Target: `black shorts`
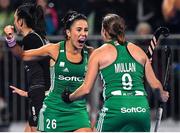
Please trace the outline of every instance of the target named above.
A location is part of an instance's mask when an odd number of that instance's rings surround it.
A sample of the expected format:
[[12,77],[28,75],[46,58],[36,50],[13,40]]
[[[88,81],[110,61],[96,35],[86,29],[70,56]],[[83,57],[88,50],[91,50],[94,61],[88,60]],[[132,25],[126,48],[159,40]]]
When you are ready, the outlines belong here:
[[30,112],[28,120],[30,126],[34,126],[37,127],[38,119],[39,112],[43,104],[43,101],[45,97],[45,85],[34,85],[30,87],[28,93],[29,104]]

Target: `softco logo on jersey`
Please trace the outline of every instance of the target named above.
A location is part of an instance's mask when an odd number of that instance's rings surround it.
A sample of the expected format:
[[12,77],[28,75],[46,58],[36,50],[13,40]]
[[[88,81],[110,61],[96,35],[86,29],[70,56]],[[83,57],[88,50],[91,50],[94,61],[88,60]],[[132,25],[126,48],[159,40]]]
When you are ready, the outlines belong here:
[[122,108],[121,109],[121,113],[139,113],[146,112],[146,109],[141,107],[134,107],[128,108],[124,107]]
[[69,76],[66,77],[62,75],[59,75],[58,79],[61,80],[72,81],[83,82],[85,80],[81,77],[74,77],[76,76],[68,77]]

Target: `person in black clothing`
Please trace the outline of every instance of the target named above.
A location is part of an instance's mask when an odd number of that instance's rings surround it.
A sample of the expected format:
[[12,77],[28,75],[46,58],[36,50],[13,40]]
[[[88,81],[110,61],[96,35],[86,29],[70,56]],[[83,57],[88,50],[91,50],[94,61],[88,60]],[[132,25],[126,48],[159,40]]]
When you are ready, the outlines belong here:
[[[19,43],[23,46],[22,50],[21,46],[16,43],[14,32],[14,26],[9,25],[4,28],[5,36],[6,34],[6,39],[8,46],[13,54],[18,57],[21,58],[22,56],[23,50],[27,50],[39,48],[47,43],[47,40],[45,36],[45,27],[44,16],[42,8],[36,4],[28,3],[24,3],[24,4],[19,6],[16,11],[14,17],[14,24],[17,31],[17,32],[23,36],[23,40]],[[24,95],[28,97],[29,102],[30,106],[30,114],[27,126],[26,125],[25,131],[31,132],[33,131],[37,131],[36,126],[37,128],[37,123],[39,111],[41,109],[43,101],[45,97],[45,92],[49,89],[50,85],[50,79],[49,62],[49,58],[44,58],[40,60],[30,61],[25,61],[24,63],[25,69],[27,76],[27,85],[28,89],[27,92],[23,91]],[[13,86],[10,87],[13,88]],[[18,90],[21,91],[20,89]]]

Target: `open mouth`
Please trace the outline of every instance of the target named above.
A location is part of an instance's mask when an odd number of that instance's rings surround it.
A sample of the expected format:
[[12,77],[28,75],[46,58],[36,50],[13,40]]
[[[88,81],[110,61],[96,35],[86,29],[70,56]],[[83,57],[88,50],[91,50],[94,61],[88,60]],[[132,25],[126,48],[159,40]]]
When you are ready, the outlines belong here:
[[79,43],[84,44],[86,40],[86,38],[82,38],[78,40]]

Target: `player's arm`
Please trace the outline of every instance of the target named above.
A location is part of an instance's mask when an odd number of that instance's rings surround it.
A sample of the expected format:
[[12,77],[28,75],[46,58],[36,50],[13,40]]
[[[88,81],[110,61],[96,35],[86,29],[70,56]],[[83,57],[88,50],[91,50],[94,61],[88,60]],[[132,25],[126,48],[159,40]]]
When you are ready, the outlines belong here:
[[[156,77],[154,72],[152,68],[151,62],[143,50],[139,47],[133,44],[132,44],[130,45],[129,45],[131,49],[133,49],[135,51],[132,51],[132,56],[140,63],[145,67],[145,75],[146,79],[150,86],[150,87],[154,89],[158,88],[162,90],[163,88],[162,89],[162,84],[160,82]],[[131,51],[130,49],[130,54],[131,52]]]
[[37,49],[27,50],[22,52],[20,56],[23,60],[27,60],[26,61],[35,59],[40,58],[45,56],[49,56],[54,59],[56,59],[55,54],[54,56],[55,51],[58,51],[57,48],[58,50],[58,46],[56,44],[52,44],[50,43],[48,44],[43,46]]
[[143,65],[145,68],[145,76],[151,88],[155,89],[156,88],[162,89],[162,86],[158,79],[156,77],[152,68],[151,63],[144,51],[139,47],[132,43],[131,42],[128,46],[128,49],[130,53],[136,61]]
[[167,101],[167,100],[169,96],[168,92],[164,91],[163,90],[162,84],[160,82],[156,77],[151,65],[151,63],[144,51],[139,47],[131,43],[132,44],[128,45],[128,49],[133,57],[137,60],[136,61],[143,65],[145,68],[145,75],[146,79],[149,84],[151,88],[155,89],[159,89],[160,91],[162,101]]
[[21,57],[19,56],[21,55],[23,51],[21,47],[17,44],[15,37],[14,28],[14,26],[10,25],[8,25],[4,27],[5,39],[7,43],[8,46],[13,54],[14,55],[17,57]]
[[17,45],[14,33],[14,27],[10,25],[9,25],[4,28],[4,31],[6,38],[5,38],[9,48],[11,49],[12,53],[16,56],[17,56],[23,60],[30,60],[38,58],[44,56],[49,56],[54,59],[56,59],[57,52],[55,52],[56,54],[55,56],[54,51],[54,50],[59,51],[56,48],[60,45],[55,45],[51,44],[45,45],[37,49],[27,50],[29,51],[23,51],[19,45]]
[[87,94],[89,94],[92,88],[93,88],[94,82],[95,81],[98,74],[99,68],[99,64],[98,60],[99,60],[98,56],[98,52],[99,51],[95,50],[90,57],[88,64],[88,68],[87,73],[85,77],[84,83],[74,92],[72,94],[71,93],[69,97],[70,101],[73,101],[82,97]]
[[26,51],[22,50],[22,49],[19,45],[15,45],[15,46],[10,48],[10,49],[13,54],[14,55],[19,58],[26,61],[32,60],[40,58],[44,56],[48,56],[48,55],[50,56],[51,55],[50,50],[47,49],[51,49],[51,45],[50,47],[51,44],[47,44],[49,45],[45,45],[37,49],[27,50]]
[[145,64],[145,75],[148,82],[151,88],[156,89],[158,88],[162,90],[163,89],[162,85],[158,79],[156,77],[151,65],[151,63],[147,58],[147,62]]
[[154,71],[153,71],[151,63],[147,57],[147,59],[145,65],[145,76],[147,80],[147,81],[149,84],[151,88],[155,89],[159,89],[160,91],[160,96],[162,101],[165,102],[167,101],[169,97],[169,93],[168,92],[163,90],[163,87],[161,83],[156,77]]

